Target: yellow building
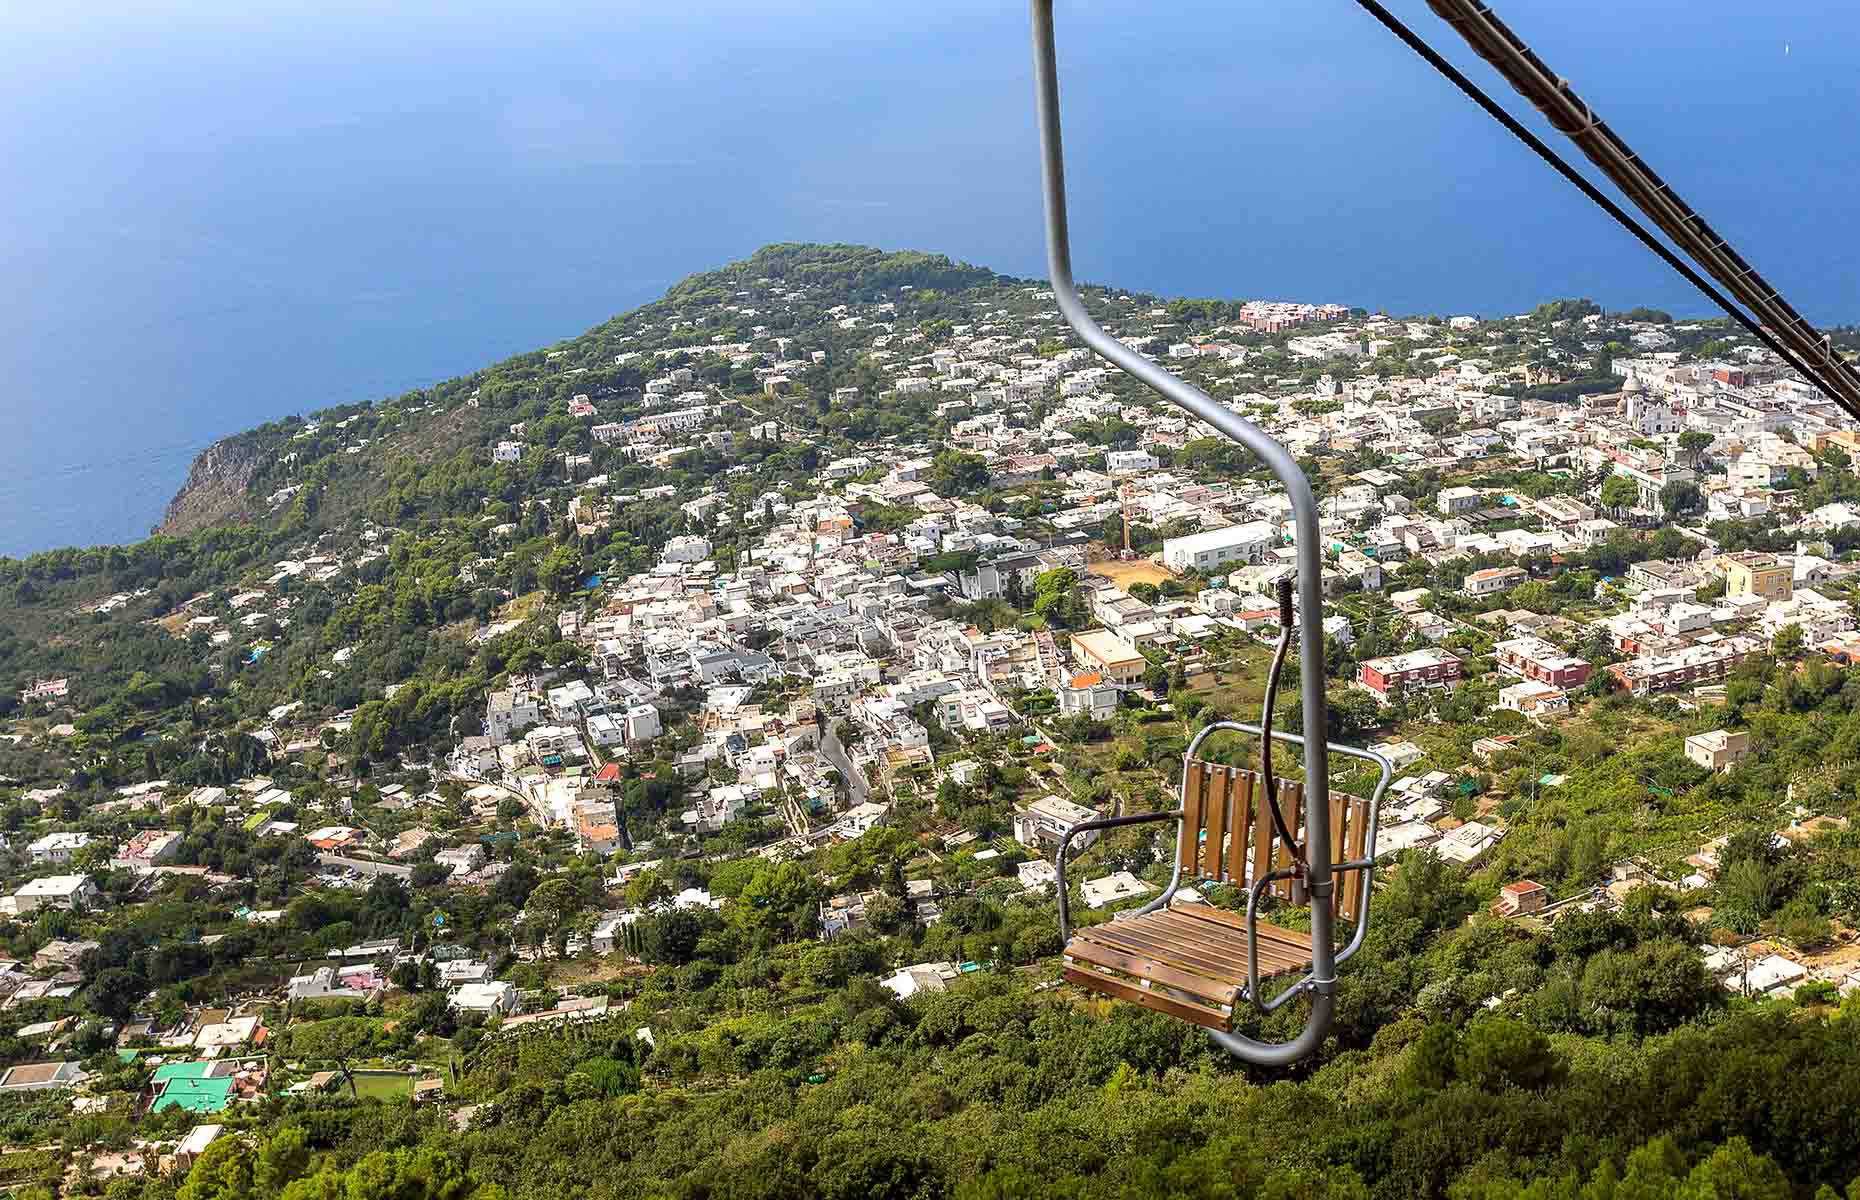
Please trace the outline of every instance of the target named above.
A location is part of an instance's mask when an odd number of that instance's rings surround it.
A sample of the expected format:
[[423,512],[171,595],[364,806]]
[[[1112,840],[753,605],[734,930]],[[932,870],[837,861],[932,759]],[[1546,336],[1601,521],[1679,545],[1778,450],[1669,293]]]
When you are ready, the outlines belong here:
[[1098,629],[1072,635],[1069,643],[1074,662],[1087,669],[1099,671],[1108,679],[1121,686],[1134,686],[1140,682],[1149,663],[1134,646],[1109,629]]
[[1756,595],[1771,600],[1787,600],[1793,597],[1793,568],[1770,553],[1745,552],[1726,556],[1723,560],[1726,578],[1726,596]]
[[1813,441],[1813,449],[1817,455],[1831,446],[1842,450],[1852,458],[1860,458],[1860,433],[1844,430],[1816,434]]

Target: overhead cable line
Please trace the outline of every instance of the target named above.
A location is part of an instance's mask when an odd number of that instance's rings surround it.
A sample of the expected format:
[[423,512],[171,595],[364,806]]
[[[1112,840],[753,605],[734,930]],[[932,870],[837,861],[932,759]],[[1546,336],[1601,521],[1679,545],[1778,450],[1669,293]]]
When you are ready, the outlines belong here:
[[[1589,157],[1667,232],[1765,320],[1752,316],[1602,191],[1377,0],[1356,0],[1357,4],[1581,192],[1739,324],[1856,419],[1860,419],[1860,373],[1833,351],[1830,340],[1819,334],[1656,176],[1652,174],[1560,79],[1549,89],[1584,114],[1579,124],[1567,127],[1521,80],[1526,77],[1497,62],[1498,46],[1480,42],[1458,14],[1469,9],[1498,29],[1505,29],[1479,0],[1427,0],[1432,8],[1446,19],[1524,95],[1545,112],[1555,127],[1573,137]],[[1617,163],[1631,160],[1637,173],[1656,183],[1668,207],[1649,209],[1648,186],[1630,186],[1590,146],[1598,129],[1619,149],[1604,156]],[[1548,77],[1547,68],[1508,30],[1503,31],[1512,48],[1527,56],[1535,72]],[[1696,245],[1716,252],[1706,255]],[[1669,226],[1676,210],[1681,216]],[[1690,232],[1694,224],[1703,234]]]

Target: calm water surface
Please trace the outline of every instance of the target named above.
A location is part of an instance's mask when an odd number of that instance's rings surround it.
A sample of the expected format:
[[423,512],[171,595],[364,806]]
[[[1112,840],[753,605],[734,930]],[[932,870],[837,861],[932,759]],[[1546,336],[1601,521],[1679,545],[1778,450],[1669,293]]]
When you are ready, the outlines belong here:
[[[207,442],[281,414],[404,391],[573,333],[662,292],[669,283],[777,240],[839,240],[935,250],[1022,275],[1042,269],[1025,8],[1012,2],[746,4],[238,3],[157,0],[132,6],[0,3],[0,554],[142,537]],[[1060,21],[1080,275],[1164,293],[1329,300],[1403,312],[1510,313],[1563,294],[1702,312],[1690,293],[1344,0],[1275,6],[1191,1],[1150,6],[1062,0]],[[1509,1],[1500,10],[1813,318],[1860,320],[1853,228],[1860,198],[1860,6],[1824,0]],[[1418,0],[1398,0],[1400,11],[1497,90]]]

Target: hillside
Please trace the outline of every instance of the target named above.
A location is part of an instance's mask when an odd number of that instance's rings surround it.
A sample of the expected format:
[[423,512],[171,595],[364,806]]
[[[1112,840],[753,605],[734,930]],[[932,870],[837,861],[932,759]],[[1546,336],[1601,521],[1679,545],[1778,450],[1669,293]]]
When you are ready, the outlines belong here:
[[167,504],[162,519],[153,532],[156,536],[186,534],[217,525],[252,521],[255,515],[247,494],[263,454],[250,437],[235,436],[211,444],[194,459],[185,482]]
[[[1187,742],[1210,720],[1257,718],[1287,550],[1284,498],[1259,465],[1075,346],[1044,286],[915,251],[782,244],[696,276],[582,334],[407,395],[284,419],[215,443],[147,541],[0,561],[0,1021],[0,1064],[57,1086],[0,1093],[0,1190],[154,1200],[629,1197],[1016,1200],[1035,1197],[1816,1197],[1860,1190],[1860,888],[1860,485],[1850,468],[1860,436],[1729,326],[1563,300],[1506,320],[1388,316],[1325,305],[1088,290],[1105,325],[1294,446],[1325,508],[1327,604],[1298,622],[1324,641],[1334,735],[1401,761],[1383,808],[1365,949],[1340,972],[1337,1019],[1313,1059],[1278,1071],[1243,1069],[1194,1027],[1065,978],[1050,822],[1173,808]],[[1099,926],[1153,896],[1173,875],[1173,824],[1114,828],[1067,859],[1073,920]],[[1263,1015],[1234,994],[1238,1031],[1283,1041],[1305,1020],[1302,999]],[[1188,879],[1214,910],[1245,909],[1241,882]],[[1311,913],[1267,895],[1266,917],[1294,939]],[[1373,774],[1334,762],[1334,788],[1366,796]],[[1223,739],[1206,756],[1240,766],[1254,751]],[[1295,725],[1298,688],[1287,680],[1277,720]]]

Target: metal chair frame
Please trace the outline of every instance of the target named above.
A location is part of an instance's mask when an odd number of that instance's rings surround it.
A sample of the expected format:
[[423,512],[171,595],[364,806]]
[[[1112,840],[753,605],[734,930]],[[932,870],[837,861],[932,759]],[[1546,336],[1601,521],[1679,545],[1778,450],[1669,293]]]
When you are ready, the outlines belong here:
[[[1066,867],[1074,840],[1084,833],[1173,820],[1179,823],[1171,880],[1160,895],[1124,915],[1135,918],[1167,907],[1181,889],[1185,861],[1194,849],[1185,843],[1193,835],[1187,827],[1186,807],[1093,820],[1068,827],[1056,850],[1056,886],[1062,943],[1071,943],[1072,933]],[[1331,864],[1331,872],[1362,871],[1363,890],[1350,941],[1333,955],[1333,966],[1346,962],[1362,948],[1368,928],[1374,881],[1375,849],[1380,806],[1393,776],[1393,764],[1376,752],[1329,742],[1329,751],[1376,765],[1379,778],[1366,804],[1369,816],[1364,857]],[[1246,998],[1261,1013],[1271,1012],[1314,988],[1315,970],[1271,999],[1264,999],[1258,964],[1258,903],[1267,885],[1290,876],[1290,871],[1275,871],[1254,880],[1248,888],[1247,924],[1249,972]],[[1186,789],[1188,773],[1196,766],[1196,751],[1210,735],[1226,730],[1258,736],[1262,730],[1255,724],[1224,721],[1212,723],[1200,730],[1184,753],[1182,788]],[[1302,735],[1274,730],[1273,739],[1301,746],[1305,745]],[[1316,929],[1314,913],[1314,964]]]

